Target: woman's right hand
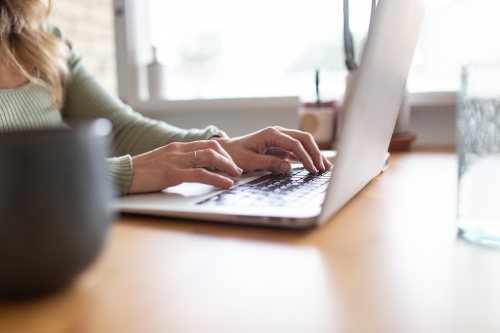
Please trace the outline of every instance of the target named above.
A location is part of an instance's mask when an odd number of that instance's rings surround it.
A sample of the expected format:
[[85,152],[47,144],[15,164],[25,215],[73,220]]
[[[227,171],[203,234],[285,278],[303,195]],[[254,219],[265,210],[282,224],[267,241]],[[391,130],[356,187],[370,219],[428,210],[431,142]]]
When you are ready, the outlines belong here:
[[[214,167],[232,176],[236,177],[242,175],[242,170],[233,161],[229,155],[220,145],[216,140],[206,140],[186,143],[172,143],[149,152],[132,157],[133,165],[133,173],[131,185],[128,194],[160,191],[168,187],[175,186],[185,182],[197,182],[211,185],[222,188],[230,188],[234,183],[232,179],[205,170],[203,167]],[[197,159],[193,161],[195,155]]]

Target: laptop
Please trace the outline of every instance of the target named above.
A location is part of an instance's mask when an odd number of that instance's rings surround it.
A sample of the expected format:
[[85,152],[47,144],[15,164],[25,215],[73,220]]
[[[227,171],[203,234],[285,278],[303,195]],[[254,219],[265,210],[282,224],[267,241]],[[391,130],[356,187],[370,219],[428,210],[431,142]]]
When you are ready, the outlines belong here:
[[337,143],[337,152],[332,170],[317,174],[310,174],[301,167],[293,168],[287,176],[260,171],[249,173],[235,179],[235,184],[231,189],[223,190],[209,185],[193,183],[184,183],[157,193],[130,195],[117,199],[116,206],[121,212],[201,220],[292,228],[304,228],[325,224],[364,187],[384,169],[387,151],[399,110],[425,12],[425,7],[422,0],[379,0],[373,16],[360,64],[349,84],[343,107],[341,129]]

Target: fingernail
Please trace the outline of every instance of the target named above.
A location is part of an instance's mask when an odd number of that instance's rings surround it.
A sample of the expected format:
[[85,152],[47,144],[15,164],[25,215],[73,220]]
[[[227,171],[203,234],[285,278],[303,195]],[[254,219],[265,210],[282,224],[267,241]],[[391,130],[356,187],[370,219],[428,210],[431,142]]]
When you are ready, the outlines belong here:
[[288,167],[287,163],[283,163],[285,162],[281,163],[280,168],[280,172],[283,173],[287,173],[288,171]]
[[241,175],[243,173],[243,169],[242,169],[238,167],[237,169]]

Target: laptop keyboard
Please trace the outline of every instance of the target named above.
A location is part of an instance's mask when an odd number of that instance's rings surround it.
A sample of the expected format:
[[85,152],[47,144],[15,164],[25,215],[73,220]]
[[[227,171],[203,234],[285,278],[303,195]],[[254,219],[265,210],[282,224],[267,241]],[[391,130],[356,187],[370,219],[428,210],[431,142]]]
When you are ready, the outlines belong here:
[[231,189],[215,195],[196,204],[200,205],[233,206],[273,206],[280,207],[293,205],[305,199],[310,200],[316,198],[325,194],[331,174],[331,170],[314,174],[309,173],[304,167],[292,169],[289,173],[284,175],[280,174],[269,174],[258,178],[242,185],[236,186]]

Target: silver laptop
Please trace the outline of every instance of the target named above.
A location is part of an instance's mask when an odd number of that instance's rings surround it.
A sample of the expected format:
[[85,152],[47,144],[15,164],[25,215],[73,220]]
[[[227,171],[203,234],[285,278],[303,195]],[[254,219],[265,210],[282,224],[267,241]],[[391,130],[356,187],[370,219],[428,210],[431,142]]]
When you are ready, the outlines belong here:
[[398,113],[425,12],[423,0],[379,0],[370,27],[360,66],[356,72],[343,106],[343,116],[333,170],[317,174],[309,174],[302,168],[295,168],[287,175],[272,174],[265,172],[252,172],[235,179],[235,184],[230,190],[222,190],[205,184],[185,183],[158,193],[131,195],[117,199],[117,208],[122,212],[234,223],[265,225],[288,228],[301,228],[324,224],[384,169],[387,151]]

